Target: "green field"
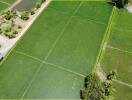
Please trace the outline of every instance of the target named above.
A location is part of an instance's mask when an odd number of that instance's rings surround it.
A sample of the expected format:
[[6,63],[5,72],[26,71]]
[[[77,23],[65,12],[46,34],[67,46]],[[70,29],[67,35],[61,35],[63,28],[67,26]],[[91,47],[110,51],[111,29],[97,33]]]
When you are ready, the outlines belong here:
[[86,75],[91,72],[94,66],[102,41],[104,37],[109,19],[112,11],[112,7],[106,3],[101,1],[96,2],[88,1],[64,1],[66,2],[53,1],[34,23],[24,36],[16,46],[5,61],[4,61],[0,67],[0,98],[32,98],[65,99],[79,99],[80,97],[79,91],[83,86],[83,80]]
[[125,85],[115,83],[114,88],[115,86],[116,92],[114,94],[114,100],[131,100],[132,98],[132,89],[129,87]]
[[[31,27],[17,44],[4,62],[0,66],[0,99],[16,98],[41,99],[79,99],[80,97],[79,91],[83,88],[83,78],[96,68],[96,64],[100,63],[100,67],[107,73],[112,70],[115,69],[118,73],[116,82],[114,84],[116,91],[114,94],[115,100],[132,100],[132,82],[131,78],[132,72],[132,34],[132,14],[123,9],[119,10],[115,8],[103,1],[52,1],[51,3],[43,12],[33,24]],[[0,6],[0,10],[4,10],[7,6],[2,3]],[[5,0],[5,2],[12,3],[13,0]],[[102,48],[104,44],[106,44],[105,49]]]
[[8,7],[7,5],[0,2],[0,12]]
[[1,1],[3,1],[10,4],[14,3],[16,0],[0,0]]
[[[14,3],[16,0],[0,0],[0,13],[3,9],[4,11],[8,6],[9,8],[9,5]],[[7,3],[7,4],[6,5],[6,3]]]
[[108,41],[107,44],[106,50],[103,58],[101,62],[101,66],[105,72],[109,72],[109,71],[114,69],[117,70],[118,75],[117,76],[117,80],[121,81],[125,83],[126,83],[126,86],[119,85],[116,85],[118,93],[117,91],[117,94],[119,94],[115,97],[119,98],[117,100],[121,99],[119,100],[131,100],[132,98],[132,87],[129,87],[127,84],[128,84],[131,85],[132,83],[131,77],[132,73],[132,43],[131,45],[132,37],[132,31],[131,27],[132,19],[132,14],[127,12],[126,10],[120,10],[116,9],[114,17],[114,20],[112,22],[112,27],[110,31],[110,36]]
[[102,67],[106,70],[108,71],[112,69],[117,69],[119,75],[118,76],[119,80],[121,80],[125,82],[130,83],[132,84],[131,76],[132,72],[131,70],[132,70],[131,66],[132,62],[131,60],[132,58],[132,43],[131,45],[132,36],[131,32],[132,32],[131,28],[132,18],[131,20],[132,15],[125,10],[116,10],[115,16],[116,16],[113,21],[113,25],[111,30],[111,34],[108,42],[107,45],[106,54],[105,52],[104,58],[102,62]]

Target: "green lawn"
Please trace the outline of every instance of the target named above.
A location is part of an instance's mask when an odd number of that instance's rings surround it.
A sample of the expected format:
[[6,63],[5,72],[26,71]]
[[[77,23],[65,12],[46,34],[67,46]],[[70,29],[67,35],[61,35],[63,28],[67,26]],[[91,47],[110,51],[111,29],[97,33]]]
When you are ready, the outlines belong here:
[[29,82],[29,80],[30,80],[37,69],[40,63],[40,62],[37,61],[33,59],[31,59],[25,56],[18,54],[14,52],[13,51],[7,59],[6,62],[3,63],[1,67],[0,65],[0,98],[16,98],[20,97],[23,93],[26,87]]
[[128,86],[117,83],[114,83],[114,88],[115,86],[116,92],[112,95],[114,95],[114,100],[131,100],[132,98],[132,88],[128,87]]
[[117,79],[118,79],[125,82],[132,83],[131,77],[132,71],[131,64],[132,54],[125,53],[121,51],[116,50],[111,48],[110,48],[108,49],[107,49],[102,62],[102,66],[105,71],[108,72],[111,70],[116,69],[118,73]]
[[7,5],[0,2],[0,12],[8,7]]
[[[0,13],[3,9],[4,11],[8,6],[9,8],[9,5],[4,3],[0,2]],[[17,0],[0,0],[1,1],[11,4],[15,2]]]
[[[0,98],[45,98],[54,99],[52,98],[61,99],[79,99],[79,91],[83,86],[83,80],[84,76],[88,74],[92,69],[96,59],[106,29],[110,14],[111,14],[112,7],[106,3],[102,2],[96,2],[86,1],[82,2],[78,1],[61,2],[57,1],[53,1],[49,6],[40,16],[34,23],[17,45],[15,49],[11,53],[7,59],[0,67],[0,79],[3,81],[0,81]],[[92,13],[91,9],[94,9]]]
[[132,13],[129,13],[125,10],[117,10],[116,13],[115,17],[116,15],[116,17],[114,21],[113,29],[112,30],[110,39],[109,44],[120,49],[126,50],[132,52],[132,46],[131,42],[132,38],[132,33],[131,35],[132,31],[132,24],[131,26],[132,20]]
[[1,1],[3,1],[10,4],[12,4],[17,0],[0,0]]

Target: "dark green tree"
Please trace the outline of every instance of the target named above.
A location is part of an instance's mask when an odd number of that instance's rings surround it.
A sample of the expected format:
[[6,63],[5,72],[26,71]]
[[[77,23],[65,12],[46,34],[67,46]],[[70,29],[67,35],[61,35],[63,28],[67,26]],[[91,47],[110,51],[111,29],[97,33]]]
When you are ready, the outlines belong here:
[[110,74],[112,78],[111,79],[111,80],[109,80],[107,79],[102,81],[101,79],[100,81],[100,79],[96,73],[90,73],[86,78],[85,76],[84,83],[84,89],[82,90],[80,90],[80,98],[83,100],[106,100],[111,97],[112,94],[114,89],[113,90],[113,86],[112,81],[115,77],[116,73],[115,75],[115,71],[111,71]]
[[124,6],[130,1],[126,0],[112,0],[108,1],[108,2],[114,5],[118,8],[121,9],[119,8],[124,8]]

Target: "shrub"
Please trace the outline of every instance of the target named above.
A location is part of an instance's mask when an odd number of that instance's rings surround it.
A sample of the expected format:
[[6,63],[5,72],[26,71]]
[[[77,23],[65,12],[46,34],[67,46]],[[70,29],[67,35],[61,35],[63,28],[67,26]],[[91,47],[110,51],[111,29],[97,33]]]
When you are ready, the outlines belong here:
[[3,11],[2,15],[6,20],[10,20],[10,19],[18,17],[17,16],[17,15],[16,11],[8,10],[4,12]]
[[11,26],[8,24],[5,24],[1,25],[1,31],[4,32],[10,32],[11,30]]
[[20,25],[18,25],[18,29],[21,29],[23,27]]
[[0,27],[0,34],[2,34],[2,31]]
[[12,29],[12,31],[8,32],[4,32],[4,35],[8,37],[9,39],[14,38],[17,36],[15,35],[19,33],[17,31]]
[[12,31],[10,32],[6,32],[3,34],[9,38],[9,39],[17,37],[16,36]]
[[45,2],[47,0],[39,0],[39,1],[41,4]]
[[[84,89],[82,90],[80,90],[80,98],[83,100],[109,100],[109,97],[110,99],[113,92],[114,92],[113,83],[112,85],[113,76],[111,80],[107,80],[107,79],[102,81],[102,79],[101,81],[99,77],[96,73],[92,73],[90,74],[86,77],[85,76],[84,83]],[[113,74],[115,75],[112,71],[112,76]]]
[[35,9],[34,8],[30,11],[31,15],[33,15],[35,14]]
[[24,11],[21,13],[21,17],[19,17],[23,20],[28,20],[29,18],[29,12],[28,11]]
[[37,2],[35,6],[37,10],[38,9],[41,7],[41,3],[39,2]]

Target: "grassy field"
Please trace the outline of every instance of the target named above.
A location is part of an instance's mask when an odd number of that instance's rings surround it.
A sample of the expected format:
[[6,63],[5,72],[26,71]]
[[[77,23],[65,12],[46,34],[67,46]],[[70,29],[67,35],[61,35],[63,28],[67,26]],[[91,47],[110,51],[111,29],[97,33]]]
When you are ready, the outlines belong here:
[[116,83],[114,83],[115,85],[114,86],[116,90],[117,91],[113,94],[114,96],[114,100],[131,100],[132,98],[132,89],[129,87],[128,86]]
[[17,0],[0,0],[1,1],[11,4],[12,4]]
[[116,10],[116,15],[115,15],[116,17],[114,18],[113,25],[111,30],[111,34],[108,42],[107,45],[106,54],[105,52],[104,58],[102,62],[102,65],[104,69],[105,70],[109,71],[111,69],[117,69],[119,75],[118,76],[119,80],[121,80],[125,82],[130,83],[132,84],[131,76],[132,72],[131,70],[132,70],[131,66],[132,62],[131,60],[132,58],[132,43],[131,45],[132,36],[131,31],[132,33],[131,26],[132,18],[131,20],[132,14],[129,13],[125,10],[120,11]]
[[109,17],[111,13],[112,7],[104,2],[97,2],[85,1],[81,2],[79,1],[61,2],[53,1],[49,6],[40,16],[31,27],[17,45],[6,60],[0,67],[0,98],[47,98],[51,99],[55,98],[66,99],[79,99],[79,91],[83,86],[83,79],[88,73],[92,71],[96,58],[98,54],[101,43],[108,23]]
[[126,84],[123,85],[119,84],[118,85],[116,84],[117,91],[116,94],[116,100],[131,100],[132,98],[132,87],[128,86],[127,84],[131,85],[132,83],[131,77],[132,73],[132,46],[131,42],[132,38],[132,31],[131,27],[132,19],[132,14],[127,12],[126,10],[120,10],[116,9],[114,17],[114,20],[112,22],[112,27],[110,31],[110,36],[108,41],[107,42],[106,50],[105,53],[101,62],[101,66],[105,72],[109,72],[109,71],[114,69],[117,70],[118,75],[117,76],[117,80],[121,81]]
[[8,7],[9,6],[0,2],[0,12]]
[[4,11],[8,6],[9,8],[10,4],[12,4],[17,0],[0,0],[0,13],[3,9]]

